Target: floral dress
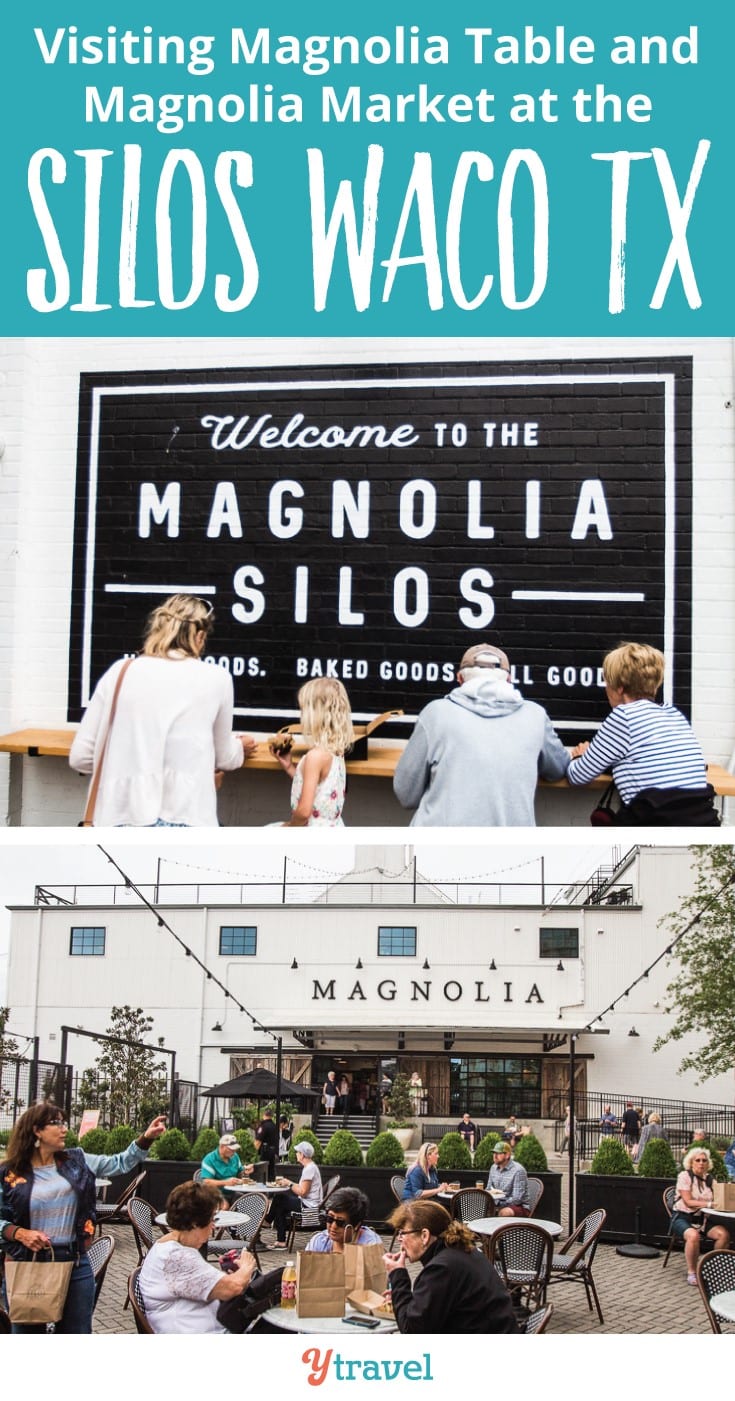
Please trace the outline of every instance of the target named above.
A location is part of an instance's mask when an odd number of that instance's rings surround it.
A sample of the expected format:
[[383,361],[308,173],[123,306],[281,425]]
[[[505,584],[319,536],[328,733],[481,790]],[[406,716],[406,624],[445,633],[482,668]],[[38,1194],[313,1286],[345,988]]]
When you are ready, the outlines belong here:
[[[317,786],[311,812],[306,825],[318,825],[337,826],[344,825],[341,816],[345,797],[346,775],[344,757],[335,755],[326,778]],[[295,809],[300,799],[303,785],[302,758],[299,762],[292,784],[291,795],[291,811]]]

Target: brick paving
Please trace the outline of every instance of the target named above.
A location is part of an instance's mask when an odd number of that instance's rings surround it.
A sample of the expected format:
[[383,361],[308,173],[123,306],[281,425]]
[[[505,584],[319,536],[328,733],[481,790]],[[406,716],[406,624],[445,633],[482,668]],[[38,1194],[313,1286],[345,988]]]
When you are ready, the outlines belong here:
[[[548,1331],[560,1333],[662,1333],[685,1334],[710,1333],[709,1323],[698,1290],[687,1286],[682,1251],[673,1252],[666,1269],[662,1269],[664,1253],[654,1260],[638,1260],[617,1256],[614,1246],[600,1245],[594,1265],[594,1276],[605,1320],[601,1327],[595,1312],[589,1312],[583,1285],[569,1283],[554,1285],[549,1292],[549,1299],[554,1305],[554,1313]],[[130,1228],[118,1226],[109,1229],[116,1242],[116,1250],[106,1276],[94,1320],[94,1332],[99,1333],[136,1332],[132,1310],[123,1311],[127,1288],[127,1277],[137,1263],[137,1253]],[[260,1254],[262,1268],[267,1269],[283,1263],[285,1253],[266,1248]],[[267,1230],[265,1240],[272,1240],[272,1232]],[[297,1240],[303,1246],[306,1236]],[[735,1324],[726,1331],[735,1332]]]

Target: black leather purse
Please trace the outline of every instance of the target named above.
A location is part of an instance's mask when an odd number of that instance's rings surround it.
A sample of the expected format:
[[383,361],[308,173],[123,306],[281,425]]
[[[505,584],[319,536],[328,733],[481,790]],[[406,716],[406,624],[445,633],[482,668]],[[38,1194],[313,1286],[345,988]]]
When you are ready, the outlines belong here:
[[228,1300],[220,1301],[217,1312],[218,1321],[231,1333],[242,1334],[267,1309],[280,1303],[282,1277],[285,1266],[262,1273],[256,1271],[245,1291],[240,1295]]

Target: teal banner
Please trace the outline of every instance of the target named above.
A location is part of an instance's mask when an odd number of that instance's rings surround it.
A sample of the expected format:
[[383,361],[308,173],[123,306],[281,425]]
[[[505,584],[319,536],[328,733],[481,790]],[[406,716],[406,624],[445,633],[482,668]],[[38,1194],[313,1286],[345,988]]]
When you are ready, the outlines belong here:
[[339,3],[182,6],[165,0],[121,4],[41,2],[8,11],[2,25],[4,58],[2,330],[9,335],[360,336],[733,335],[733,10],[713,3],[513,4],[377,2],[359,9]]

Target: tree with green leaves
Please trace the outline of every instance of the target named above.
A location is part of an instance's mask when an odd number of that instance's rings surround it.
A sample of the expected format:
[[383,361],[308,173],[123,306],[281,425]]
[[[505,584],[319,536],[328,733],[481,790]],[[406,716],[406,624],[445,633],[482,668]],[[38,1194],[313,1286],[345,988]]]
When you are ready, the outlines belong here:
[[[161,1107],[166,1098],[165,1080],[167,1067],[165,1060],[157,1060],[154,1052],[141,1043],[150,1043],[154,1022],[142,1009],[125,1006],[112,1007],[107,1035],[114,1040],[99,1039],[98,1043],[102,1048],[94,1067],[100,1082],[107,1086],[107,1117],[110,1127],[122,1123],[138,1125],[146,1123]],[[164,1043],[159,1037],[159,1046]]]
[[[13,1092],[9,1085],[5,1084],[4,1070],[5,1060],[18,1058],[19,1053],[18,1042],[11,1036],[6,1035],[6,1029],[10,1016],[10,1009],[6,1007],[0,1007],[0,1110],[5,1111],[13,1107]],[[14,1083],[14,1078],[10,1083]]]
[[667,934],[678,941],[670,948],[680,967],[667,989],[667,1011],[676,1018],[670,1029],[654,1043],[654,1050],[694,1035],[701,1038],[699,1049],[683,1056],[680,1069],[696,1071],[700,1082],[714,1076],[732,1071],[735,1061],[735,868],[733,848],[724,844],[692,847],[695,880],[693,892],[682,900],[677,910],[660,921]]

